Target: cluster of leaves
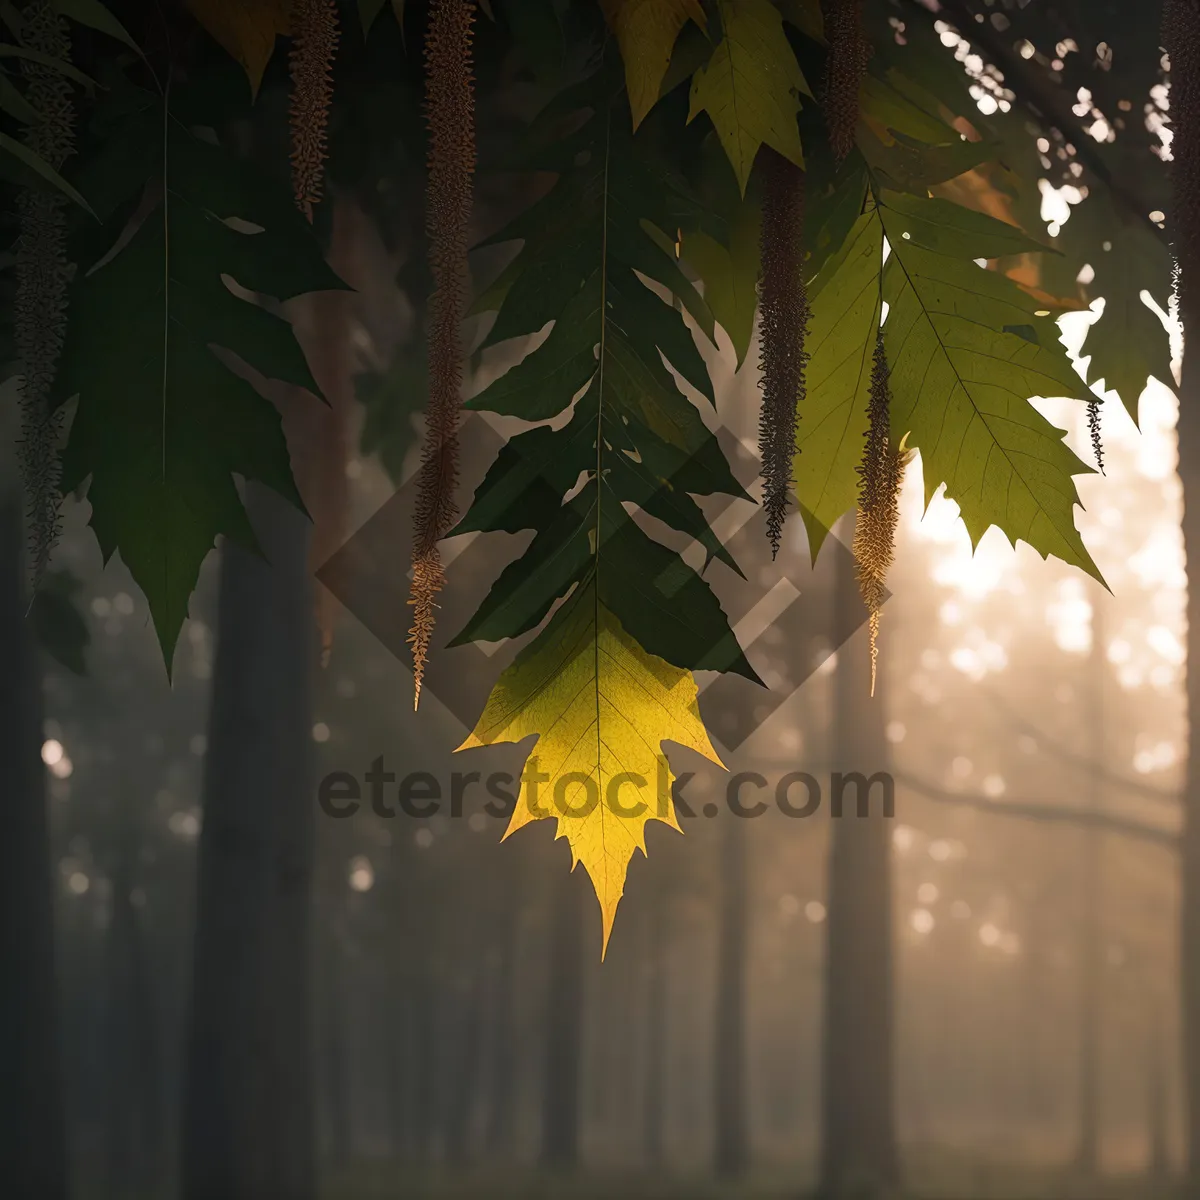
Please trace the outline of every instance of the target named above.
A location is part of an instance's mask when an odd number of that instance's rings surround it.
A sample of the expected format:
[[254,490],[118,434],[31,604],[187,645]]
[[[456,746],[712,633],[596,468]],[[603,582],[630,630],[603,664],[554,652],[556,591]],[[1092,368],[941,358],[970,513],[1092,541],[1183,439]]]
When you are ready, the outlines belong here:
[[[859,502],[877,340],[889,367],[890,445],[920,452],[927,498],[944,485],[976,543],[990,525],[1100,577],[1074,526],[1075,476],[1090,471],[1029,400],[1045,395],[1092,399],[1059,340],[1055,306],[996,267],[1052,248],[1015,225],[934,193],[950,181],[988,166],[999,145],[960,133],[953,110],[917,85],[883,53],[874,57],[860,90],[854,145],[838,162],[807,78],[821,78],[827,53],[817,4],[774,5],[765,0],[651,5],[613,2],[602,5],[624,60],[625,96],[612,85],[610,48],[592,76],[551,104],[530,133],[553,147],[530,155],[526,167],[557,173],[557,187],[499,236],[524,242],[520,253],[480,305],[498,309],[489,344],[554,325],[547,340],[470,404],[543,424],[511,441],[457,530],[536,530],[534,541],[502,577],[458,641],[520,636],[538,625],[561,596],[567,600],[502,677],[468,747],[540,733],[538,767],[564,783],[553,815],[596,884],[607,934],[632,850],[642,848],[645,814],[673,819],[647,802],[637,818],[595,798],[615,777],[654,781],[642,746],[657,754],[694,694],[676,673],[746,667],[704,580],[647,534],[640,513],[689,535],[731,566],[690,498],[737,487],[695,467],[708,458],[696,408],[669,379],[663,367],[704,398],[712,395],[677,313],[688,313],[692,335],[711,339],[714,319],[723,324],[742,362],[749,345],[760,269],[758,237],[763,146],[803,168],[808,200],[804,277],[809,297],[806,386],[800,391],[794,486],[814,558],[833,522]],[[654,117],[678,143],[695,120],[701,126],[700,155],[722,151],[741,197],[705,211],[659,166],[651,177],[638,146],[662,153]],[[571,137],[552,140],[545,129],[585,103],[588,117]],[[527,782],[513,827],[525,822],[536,801]],[[614,639],[643,655],[614,652]],[[676,103],[687,85],[686,117]]]
[[[502,170],[552,184],[478,248],[520,245],[472,308],[493,322],[477,352],[520,338],[526,355],[467,404],[525,424],[500,453],[453,532],[533,534],[450,645],[530,638],[500,679],[466,748],[537,736],[537,772],[526,781],[511,828],[552,814],[597,888],[607,940],[629,863],[650,818],[674,825],[663,742],[675,741],[717,760],[699,715],[694,671],[734,672],[758,682],[707,579],[709,569],[739,570],[705,518],[705,497],[746,497],[713,436],[716,397],[702,348],[715,355],[720,327],[744,364],[759,307],[764,170],[782,161],[803,190],[803,245],[775,260],[796,271],[808,329],[784,358],[802,374],[769,394],[796,393],[794,492],[814,558],[834,521],[881,491],[863,455],[895,465],[919,453],[927,498],[944,485],[976,543],[990,526],[1100,577],[1074,526],[1075,476],[1090,471],[1029,400],[1048,395],[1094,399],[1060,345],[1056,314],[1082,300],[1069,272],[1044,268],[1035,285],[1012,264],[1072,257],[1035,236],[1037,153],[1025,118],[984,119],[929,22],[906,31],[903,53],[883,16],[891,5],[842,0],[832,48],[817,0],[512,0],[483,8],[490,43],[521,77],[556,85]],[[291,29],[286,0],[188,0],[202,43],[175,78],[172,39],[133,37],[97,19],[98,0],[58,0],[65,12],[140,50],[92,55],[104,69],[67,181],[83,201],[69,251],[76,273],[55,400],[76,403],[64,465],[64,488],[87,488],[95,532],[107,556],[118,552],[146,594],[168,663],[202,562],[219,534],[253,544],[234,476],[263,480],[299,505],[277,412],[247,380],[248,370],[316,391],[294,336],[271,302],[340,285],[280,174],[259,173],[231,137],[278,61],[275,39]],[[1091,372],[1127,394],[1164,364],[1141,334],[1149,311],[1129,288],[1163,290],[1159,258],[1114,280],[1116,256],[1095,271],[1109,301]],[[364,0],[336,11],[338,47],[398,43],[408,81],[425,24],[399,0]],[[438,365],[373,388],[368,438],[384,447],[413,410],[412,387],[447,390]],[[333,175],[367,123],[338,116],[342,81],[335,68],[329,151]],[[1154,236],[1127,222],[1107,237],[1131,263]],[[874,524],[881,568],[866,573],[879,594],[894,520]],[[1085,211],[1108,229],[1113,196],[1096,186]],[[232,87],[220,68],[218,42],[245,70]],[[1007,198],[1004,219],[981,211],[980,190]],[[704,548],[704,570],[694,570],[675,547],[687,541]],[[314,155],[303,158],[310,176],[324,160],[325,101]],[[488,68],[475,87],[512,87],[512,73]],[[407,84],[405,124],[411,135],[420,97]],[[321,189],[307,174],[299,198],[308,210]],[[1137,345],[1147,357],[1132,367],[1115,350]],[[890,514],[899,473],[879,501]],[[324,58],[305,77],[326,80]],[[347,80],[347,104],[364,104]]]
[[92,35],[79,40],[77,56],[90,73],[68,63],[62,67],[82,88],[75,153],[63,168],[63,178],[27,173],[14,181],[19,189],[57,188],[78,201],[65,248],[73,279],[68,293],[66,335],[53,374],[51,406],[71,419],[62,465],[62,492],[86,491],[93,528],[106,559],[118,552],[148,600],[168,667],[201,565],[219,534],[255,544],[234,477],[261,479],[299,504],[279,414],[247,379],[247,370],[317,391],[291,327],[269,304],[315,290],[345,287],[326,265],[319,243],[280,181],[256,170],[234,144],[234,125],[250,112],[251,92],[220,52],[195,56],[184,72],[170,59],[160,62],[97,0],[54,0],[55,7]]

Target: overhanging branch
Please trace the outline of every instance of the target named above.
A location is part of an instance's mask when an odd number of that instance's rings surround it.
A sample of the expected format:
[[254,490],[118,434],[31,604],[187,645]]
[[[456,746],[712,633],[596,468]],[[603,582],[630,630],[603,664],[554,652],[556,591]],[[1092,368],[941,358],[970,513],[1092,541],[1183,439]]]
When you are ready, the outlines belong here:
[[1178,853],[1180,838],[1176,832],[1098,810],[1090,810],[1026,800],[996,800],[973,793],[951,791],[904,772],[893,771],[892,775],[896,782],[925,797],[940,803],[952,804],[999,816],[1005,816],[1101,830],[1163,847]]
[[1005,80],[1022,104],[1040,123],[1056,128],[1069,138],[1076,151],[1076,157],[1110,193],[1127,215],[1149,229],[1161,243],[1170,245],[1166,232],[1151,220],[1145,204],[1115,176],[1089,135],[1085,133],[1072,111],[1067,97],[1057,94],[1020,55],[1007,45],[988,22],[979,23],[974,20],[974,13],[965,0],[931,0],[937,7],[933,8],[922,0],[902,0],[906,7],[928,20],[941,19],[954,26],[961,37],[972,43],[988,59],[1003,72]]

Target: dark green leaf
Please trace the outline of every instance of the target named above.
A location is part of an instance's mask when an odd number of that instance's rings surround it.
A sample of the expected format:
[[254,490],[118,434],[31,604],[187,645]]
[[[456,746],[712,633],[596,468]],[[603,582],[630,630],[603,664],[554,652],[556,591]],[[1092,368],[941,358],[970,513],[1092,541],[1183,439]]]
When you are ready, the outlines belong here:
[[[299,506],[278,412],[216,355],[217,348],[235,352],[255,370],[317,391],[288,323],[230,292],[222,276],[277,299],[344,286],[326,265],[309,228],[282,192],[259,179],[252,165],[238,162],[159,113],[158,140],[144,144],[152,174],[143,184],[157,187],[160,199],[119,252],[106,261],[83,259],[71,300],[72,315],[56,387],[57,402],[80,397],[64,459],[64,488],[71,490],[90,478],[91,523],[106,558],[118,553],[146,595],[168,668],[201,564],[220,534],[253,546],[254,538],[235,485],[234,475],[263,481]],[[126,191],[133,160],[127,138],[115,137],[112,169]],[[116,207],[104,225],[106,247],[116,244],[128,214]],[[119,121],[145,136],[147,110],[136,108]]]

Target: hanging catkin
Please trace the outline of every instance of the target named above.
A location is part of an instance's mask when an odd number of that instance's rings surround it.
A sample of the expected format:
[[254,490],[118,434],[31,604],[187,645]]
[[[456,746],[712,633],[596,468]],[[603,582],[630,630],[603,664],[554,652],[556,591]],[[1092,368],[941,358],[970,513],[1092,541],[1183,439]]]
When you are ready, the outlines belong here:
[[803,398],[806,361],[805,340],[808,318],[808,308],[803,267],[804,173],[782,155],[764,147],[761,155],[764,168],[760,255],[760,386],[762,393],[759,428],[759,442],[763,479],[763,503],[773,558],[778,552],[791,491],[793,462],[796,454],[797,409]]
[[1101,432],[1101,413],[1100,400],[1093,399],[1088,401],[1088,424],[1092,447],[1096,459],[1098,471],[1104,474],[1103,447]]
[[327,129],[332,92],[332,66],[339,39],[337,0],[292,0],[290,15],[292,46],[290,55],[291,93],[290,108],[292,181],[297,205],[310,220],[323,192]]
[[[21,188],[17,198],[19,229],[16,246],[14,335],[16,354],[21,364],[20,403],[22,425],[19,446],[28,518],[31,584],[39,585],[60,530],[59,510],[61,469],[58,455],[62,416],[50,406],[51,390],[63,344],[71,271],[66,256],[66,199],[50,189]],[[28,99],[38,118],[27,129],[26,146],[51,166],[60,170],[73,148],[73,110],[70,84],[64,74],[32,60],[22,60]],[[56,14],[49,0],[35,0],[21,11],[23,40],[29,50],[66,62],[71,47],[66,22]]]
[[471,52],[475,0],[433,0],[425,46],[427,120],[429,135],[426,222],[433,289],[429,302],[428,353],[429,393],[414,526],[411,600],[415,612],[409,642],[412,647],[414,671],[414,709],[419,701],[435,618],[435,600],[445,581],[438,545],[457,515],[455,496],[458,468],[458,429],[462,372],[461,324],[464,316],[468,282],[467,249],[475,156],[473,83]]
[[842,161],[853,149],[859,113],[859,92],[870,51],[862,30],[862,0],[822,0],[825,28],[829,46],[822,99],[831,146],[838,161]]
[[1170,117],[1173,134],[1169,167],[1173,197],[1170,227],[1176,266],[1176,290],[1185,327],[1195,327],[1200,313],[1200,0],[1164,0],[1162,39],[1170,61],[1169,88]]
[[868,409],[869,421],[863,458],[858,470],[860,487],[853,548],[860,590],[869,614],[871,677],[871,695],[875,692],[878,657],[878,635],[887,574],[892,562],[899,511],[898,500],[905,461],[891,436],[889,371],[881,331],[876,340]]

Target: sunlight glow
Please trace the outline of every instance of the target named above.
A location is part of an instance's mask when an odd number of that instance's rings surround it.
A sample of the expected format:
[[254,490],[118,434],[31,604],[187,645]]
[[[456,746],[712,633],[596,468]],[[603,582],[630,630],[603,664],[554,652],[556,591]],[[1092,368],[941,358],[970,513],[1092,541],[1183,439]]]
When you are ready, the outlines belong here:
[[1083,579],[1075,574],[1060,581],[1056,589],[1056,597],[1046,608],[1046,619],[1053,632],[1056,645],[1066,653],[1085,654],[1090,651],[1092,642],[1092,606],[1085,596]]
[[372,864],[365,856],[356,856],[350,862],[349,885],[353,891],[365,893],[373,887],[375,880],[375,876]]

